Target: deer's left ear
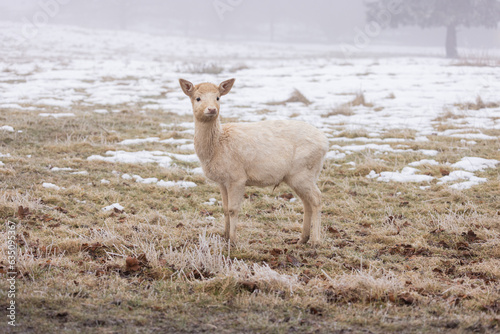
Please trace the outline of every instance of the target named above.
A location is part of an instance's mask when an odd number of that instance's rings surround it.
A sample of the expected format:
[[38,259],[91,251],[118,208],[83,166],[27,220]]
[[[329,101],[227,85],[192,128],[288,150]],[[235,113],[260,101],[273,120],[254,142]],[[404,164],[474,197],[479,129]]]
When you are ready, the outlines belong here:
[[233,86],[235,81],[234,77],[233,79],[230,79],[223,82],[219,85],[219,90],[221,95],[225,95],[229,93]]

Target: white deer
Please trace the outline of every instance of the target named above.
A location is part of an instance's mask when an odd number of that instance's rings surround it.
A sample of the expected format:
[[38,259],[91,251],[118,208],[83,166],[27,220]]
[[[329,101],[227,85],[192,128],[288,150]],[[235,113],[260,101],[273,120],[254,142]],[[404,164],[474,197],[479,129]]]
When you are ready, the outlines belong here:
[[277,186],[283,182],[289,185],[303,202],[304,208],[303,230],[300,243],[307,243],[310,238],[313,244],[319,244],[321,236],[321,193],[316,184],[323,165],[324,158],[329,146],[326,136],[318,129],[304,122],[285,120],[265,121],[250,123],[232,123],[221,125],[219,114],[221,97],[229,93],[236,79],[225,80],[219,86],[209,83],[194,85],[185,79],[179,79],[183,91],[191,100],[193,109],[195,126],[194,146],[206,177],[218,184],[221,192],[225,219],[225,237],[235,244],[239,210],[244,197],[245,186]]

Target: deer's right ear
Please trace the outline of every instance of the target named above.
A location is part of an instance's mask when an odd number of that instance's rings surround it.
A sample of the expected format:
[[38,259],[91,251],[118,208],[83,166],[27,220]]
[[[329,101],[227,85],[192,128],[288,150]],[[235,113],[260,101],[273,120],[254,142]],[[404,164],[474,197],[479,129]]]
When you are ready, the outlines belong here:
[[191,97],[194,91],[194,85],[190,82],[188,81],[183,79],[179,79],[179,82],[181,87],[183,91],[187,96]]

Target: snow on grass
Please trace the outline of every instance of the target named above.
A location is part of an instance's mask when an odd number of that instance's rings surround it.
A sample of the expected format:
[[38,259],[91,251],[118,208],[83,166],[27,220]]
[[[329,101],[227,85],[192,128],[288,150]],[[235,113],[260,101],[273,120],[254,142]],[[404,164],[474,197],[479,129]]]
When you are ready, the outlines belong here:
[[76,175],[89,175],[88,171],[77,171],[79,172],[73,172],[69,174]]
[[0,162],[0,167],[6,166],[5,165],[1,160]]
[[150,137],[152,138],[136,139],[130,139],[124,140],[118,143],[120,145],[136,145],[146,143],[158,142],[161,139],[157,137]]
[[449,135],[452,137],[466,139],[486,140],[498,140],[498,137],[486,135],[481,133],[465,133],[461,134],[455,134]]
[[14,132],[15,131],[13,127],[11,126],[5,125],[0,127],[0,131],[10,132]]
[[216,204],[217,204],[217,200],[214,198],[210,198],[208,202],[207,202],[202,203],[205,205],[209,205],[212,206]]
[[345,159],[346,155],[345,153],[341,153],[338,151],[331,151],[327,153],[325,157],[328,160],[341,160]]
[[105,179],[101,179],[100,182],[102,184],[110,184],[111,182],[110,181]]
[[41,113],[37,115],[41,117],[47,117],[58,118],[69,117],[73,117],[76,115],[73,113]]
[[44,188],[56,190],[60,190],[61,188],[58,186],[52,183],[43,183],[42,186]]
[[53,167],[49,170],[54,172],[65,171],[71,171],[75,170],[73,168],[65,167],[59,168],[61,167]]
[[175,187],[186,188],[184,189],[190,188],[197,187],[196,183],[187,181],[166,181],[162,180],[157,183],[158,186],[168,188]]
[[138,183],[147,184],[156,184],[158,183],[158,179],[156,178],[147,178],[145,179],[138,175],[133,175],[133,179]]
[[386,182],[396,182],[405,183],[410,182],[414,183],[427,182],[433,181],[434,177],[426,175],[419,175],[415,173],[419,170],[411,167],[406,167],[400,172],[382,172],[378,175],[373,169],[367,177],[372,179],[376,178],[377,181]]
[[102,210],[107,212],[108,211],[114,210],[115,209],[121,211],[125,210],[124,209],[124,207],[118,203],[113,203],[115,204],[112,204],[103,208]]
[[439,163],[437,161],[433,160],[424,159],[422,160],[410,163],[409,166],[414,167],[416,167],[424,165],[439,165]]
[[450,186],[450,188],[459,190],[463,190],[468,189],[479,184],[487,182],[487,179],[485,178],[476,177],[473,172],[463,171],[453,171],[448,175],[440,178],[438,184],[450,183],[455,181],[466,180],[465,182],[457,183]]
[[156,163],[164,167],[168,167],[172,164],[172,159],[165,152],[157,151],[141,151],[137,152],[115,151],[110,151],[106,152],[106,156],[94,155],[87,158],[87,160],[92,161],[102,161],[114,163],[140,164],[149,163]]
[[453,168],[461,169],[472,172],[477,171],[483,171],[489,168],[495,168],[500,161],[492,159],[487,159],[476,157],[463,157],[462,160],[452,165]]

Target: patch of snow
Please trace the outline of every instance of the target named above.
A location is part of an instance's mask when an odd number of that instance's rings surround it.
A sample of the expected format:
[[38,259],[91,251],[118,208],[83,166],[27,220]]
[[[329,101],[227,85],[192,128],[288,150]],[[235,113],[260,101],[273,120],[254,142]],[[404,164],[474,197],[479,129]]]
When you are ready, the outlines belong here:
[[77,172],[73,172],[70,174],[75,175],[87,175],[89,174],[88,171],[79,171]]
[[8,132],[13,132],[15,131],[13,127],[12,126],[4,125],[5,126],[1,126],[0,129],[1,130]]
[[184,162],[188,162],[192,163],[195,162],[199,162],[199,159],[197,155],[196,154],[186,155],[180,154],[166,153],[170,156],[176,159]]
[[202,167],[196,167],[198,168],[190,169],[192,170],[188,171],[194,174],[204,174]]
[[477,171],[482,171],[489,168],[495,168],[500,161],[491,159],[487,159],[476,157],[463,157],[462,160],[450,166],[454,168],[461,169],[472,172]]
[[498,137],[486,135],[482,133],[463,133],[461,134],[452,134],[451,137],[468,139],[485,140],[498,140]]
[[111,182],[109,180],[103,179],[99,182],[102,184],[110,184]]
[[424,159],[419,161],[410,163],[409,166],[416,167],[423,165],[439,165],[439,163],[437,161],[433,160]]
[[164,167],[169,167],[172,161],[172,160],[165,152],[157,151],[141,151],[137,152],[115,151],[108,151],[105,156],[94,155],[87,158],[87,160],[92,161],[98,160],[101,161],[116,163],[140,164],[147,163],[156,163]]
[[211,205],[211,206],[217,203],[217,200],[214,198],[210,198],[208,202],[202,203],[205,205]]
[[164,181],[162,180],[157,183],[158,186],[170,188],[171,187],[190,188],[198,186],[193,182],[183,181]]
[[193,151],[195,150],[194,145],[195,144],[184,144],[186,145],[182,145],[178,147],[179,150],[188,151]]
[[290,203],[293,203],[297,201],[297,198],[293,197],[295,198],[291,198],[290,201]]
[[5,165],[1,160],[0,162],[0,167],[6,166]]
[[131,180],[132,178],[132,176],[128,174],[124,174],[120,177],[126,180]]
[[37,115],[41,117],[52,117],[58,119],[56,118],[69,117],[73,117],[76,115],[73,113],[41,113]]
[[72,168],[67,167],[61,168],[57,167],[53,167],[49,170],[54,172],[65,171],[71,171],[74,169]]
[[115,204],[112,204],[108,206],[103,208],[102,210],[108,212],[106,211],[110,211],[116,209],[120,211],[123,211],[124,209],[124,207],[118,203],[113,203]]
[[384,182],[398,182],[402,183],[413,182],[417,183],[424,182],[429,182],[434,179],[432,176],[424,175],[418,175],[414,174],[419,170],[411,167],[406,167],[400,172],[381,172],[377,180]]
[[150,137],[152,138],[138,139],[130,139],[124,140],[118,143],[120,145],[136,145],[146,143],[158,142],[160,138],[156,137]]
[[97,109],[93,110],[94,113],[101,114],[107,114],[108,112],[108,110],[104,109]]
[[134,179],[137,183],[150,184],[155,184],[159,181],[158,180],[157,178],[147,178],[145,179],[138,175],[134,175],[133,177]]
[[168,138],[170,139],[166,139],[159,142],[165,144],[177,145],[186,144],[192,141],[193,140],[185,139],[180,139]]
[[425,155],[430,156],[437,156],[439,152],[436,150],[429,150],[421,149],[417,151]]
[[44,188],[58,190],[62,189],[60,187],[54,184],[50,183],[43,183],[42,186]]
[[341,153],[338,151],[331,151],[327,153],[325,157],[328,160],[341,160],[345,159],[346,155],[345,153]]

